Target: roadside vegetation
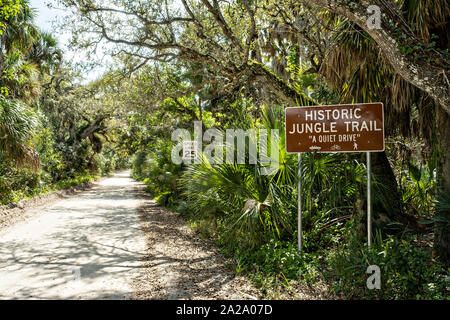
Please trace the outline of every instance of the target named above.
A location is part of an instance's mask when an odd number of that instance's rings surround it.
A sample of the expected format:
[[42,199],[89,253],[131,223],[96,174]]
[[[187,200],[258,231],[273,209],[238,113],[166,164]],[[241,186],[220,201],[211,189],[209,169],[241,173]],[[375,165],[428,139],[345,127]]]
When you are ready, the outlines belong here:
[[0,43],[2,51],[0,54],[1,86],[0,105],[0,206],[48,192],[80,185],[119,168],[128,167],[126,156],[119,156],[113,143],[108,142],[107,132],[111,122],[110,117],[104,114],[107,102],[100,97],[94,98],[94,90],[89,86],[81,84],[81,79],[62,58],[63,54],[54,37],[49,33],[39,30],[34,23],[34,12],[28,1],[19,0],[2,2],[0,21]]
[[[417,177],[416,165],[409,163],[408,167],[395,167],[396,171],[402,172],[402,211],[411,223],[388,220],[384,211],[389,209],[391,192],[380,185],[378,174],[373,175],[375,194],[374,204],[377,214],[374,220],[376,235],[371,250],[367,249],[365,207],[366,173],[364,157],[358,154],[305,154],[303,158],[303,210],[304,245],[302,254],[298,255],[297,240],[297,183],[296,166],[297,156],[286,154],[284,145],[280,146],[280,167],[274,175],[260,176],[262,165],[244,165],[232,164],[212,165],[206,161],[188,166],[172,164],[170,156],[172,143],[167,136],[164,144],[147,145],[151,152],[143,151],[137,153],[134,158],[133,169],[134,177],[146,183],[148,192],[152,194],[160,205],[168,207],[185,217],[200,235],[215,241],[226,255],[234,258],[236,271],[246,273],[267,292],[268,297],[275,297],[278,289],[289,295],[296,295],[291,282],[299,282],[313,288],[323,284],[334,294],[343,298],[392,299],[447,299],[448,269],[434,257],[432,249],[434,212],[433,193],[435,185],[429,178],[427,169],[420,169],[421,177]],[[367,290],[367,266],[374,264],[380,266],[382,277],[381,290]],[[255,124],[241,123],[240,129],[248,125],[263,128],[282,128],[283,123],[268,123],[270,116],[265,116],[263,111],[262,123]],[[388,142],[388,150],[394,155],[396,146],[395,142]],[[282,108],[270,108],[281,112]],[[270,119],[283,119],[278,116]]]

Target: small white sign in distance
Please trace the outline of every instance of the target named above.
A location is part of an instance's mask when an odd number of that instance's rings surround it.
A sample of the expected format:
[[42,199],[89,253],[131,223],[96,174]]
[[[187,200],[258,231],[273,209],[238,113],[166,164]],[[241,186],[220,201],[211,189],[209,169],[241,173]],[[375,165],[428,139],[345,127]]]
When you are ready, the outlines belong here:
[[192,160],[196,158],[198,153],[198,142],[196,141],[183,141],[183,154],[182,159],[185,160]]

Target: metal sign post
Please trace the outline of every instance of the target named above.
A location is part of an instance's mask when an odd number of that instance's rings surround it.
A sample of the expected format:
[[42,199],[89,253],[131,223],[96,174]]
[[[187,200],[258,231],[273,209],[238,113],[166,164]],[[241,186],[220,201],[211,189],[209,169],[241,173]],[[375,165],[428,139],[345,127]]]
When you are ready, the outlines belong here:
[[367,223],[368,245],[370,249],[372,242],[372,226],[371,219],[372,215],[371,192],[371,157],[370,152],[379,151],[384,151],[384,111],[383,104],[379,102],[369,103],[323,106],[291,107],[285,108],[285,137],[287,153],[298,153],[298,251],[302,251],[302,224],[301,169],[301,153],[306,152],[366,152],[367,170]]
[[366,159],[367,163],[366,167],[367,173],[367,226],[368,242],[368,246],[369,250],[371,248],[372,232],[372,228],[371,217],[372,213],[371,198],[371,156],[370,152],[366,152]]
[[300,254],[302,250],[302,209],[301,184],[301,174],[302,166],[301,159],[302,153],[298,153],[298,250]]

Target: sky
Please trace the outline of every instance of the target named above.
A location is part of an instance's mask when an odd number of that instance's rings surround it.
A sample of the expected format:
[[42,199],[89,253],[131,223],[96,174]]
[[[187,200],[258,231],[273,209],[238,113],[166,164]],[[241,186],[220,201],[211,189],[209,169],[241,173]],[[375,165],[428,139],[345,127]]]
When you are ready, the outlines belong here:
[[58,40],[61,46],[65,46],[69,43],[70,36],[68,33],[62,34],[56,34],[56,26],[55,28],[51,25],[58,17],[60,18],[64,17],[66,13],[63,9],[48,8],[47,4],[52,1],[46,0],[30,0],[30,6],[36,10],[35,23],[41,30],[51,32]]
[[[56,26],[56,19],[61,19],[68,13],[64,9],[53,0],[30,0],[30,6],[36,10],[35,24],[43,31],[51,32],[54,37],[58,40],[59,46],[64,50],[64,61],[71,61],[75,63],[82,61],[85,55],[73,49],[68,45],[71,37],[70,32],[65,32]],[[87,74],[84,75],[86,82],[94,80],[100,76],[105,69],[98,68],[93,70]],[[49,8],[47,4],[52,3],[54,8]]]

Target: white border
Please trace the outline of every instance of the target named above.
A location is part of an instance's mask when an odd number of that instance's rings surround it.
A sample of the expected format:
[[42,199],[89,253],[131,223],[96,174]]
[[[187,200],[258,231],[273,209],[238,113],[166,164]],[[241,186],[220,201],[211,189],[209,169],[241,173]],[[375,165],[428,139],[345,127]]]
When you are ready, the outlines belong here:
[[385,132],[384,119],[385,121],[384,112],[384,103],[380,102],[371,102],[369,103],[346,104],[328,105],[303,106],[291,107],[286,107],[284,110],[284,114],[285,136],[285,149],[286,153],[291,154],[296,154],[309,152],[314,153],[310,151],[298,152],[291,152],[287,151],[287,138],[286,115],[286,110],[289,109],[308,108],[321,107],[325,107],[348,106],[352,106],[372,104],[381,104],[382,110],[382,114],[383,136],[383,149],[377,150],[368,150],[346,151],[313,151],[319,153],[347,153],[370,152],[385,152]]

